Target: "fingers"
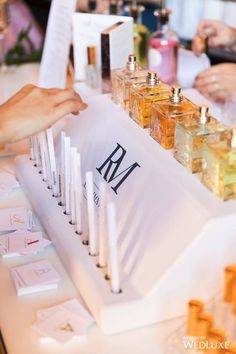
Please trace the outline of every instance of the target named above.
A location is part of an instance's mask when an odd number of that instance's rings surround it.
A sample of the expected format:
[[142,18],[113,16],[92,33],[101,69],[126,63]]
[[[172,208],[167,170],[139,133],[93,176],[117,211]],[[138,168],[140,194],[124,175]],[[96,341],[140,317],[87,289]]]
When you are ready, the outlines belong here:
[[220,21],[210,20],[203,20],[201,21],[200,22],[198,26],[197,33],[197,34],[201,36],[203,34],[208,35],[206,36],[211,36],[215,34],[216,32],[216,28],[219,24],[217,23]]
[[52,118],[54,122],[58,120],[71,113],[75,114],[79,114],[80,111],[85,109],[87,108],[87,104],[81,101],[81,99],[77,99],[73,98],[74,99],[71,99],[64,101],[55,107]]
[[65,101],[70,100],[77,100],[81,102],[81,110],[85,109],[87,106],[82,100],[82,99],[79,94],[78,94],[72,89],[60,89],[52,88],[54,89],[49,89],[48,88],[47,93],[50,97],[50,99],[53,98],[56,105],[60,104]]

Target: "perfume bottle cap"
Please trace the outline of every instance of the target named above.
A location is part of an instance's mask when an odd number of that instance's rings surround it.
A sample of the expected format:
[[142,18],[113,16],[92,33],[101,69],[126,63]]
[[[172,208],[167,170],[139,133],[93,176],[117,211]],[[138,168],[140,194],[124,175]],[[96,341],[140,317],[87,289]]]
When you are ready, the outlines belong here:
[[91,65],[95,65],[96,63],[96,47],[94,46],[88,46],[87,48],[87,52],[88,64]]
[[147,83],[150,85],[154,86],[158,84],[159,84],[159,78],[156,71],[149,71],[148,74],[147,79]]
[[205,313],[201,313],[197,318],[196,325],[196,336],[202,337],[200,336],[206,337],[213,324],[214,320],[213,321],[213,316],[209,314]]
[[198,300],[194,299],[193,299],[189,301],[188,305],[188,309],[187,328],[187,334],[191,336],[192,336],[196,335],[196,331],[197,319],[202,312],[204,308],[204,303]]
[[128,57],[127,65],[127,69],[130,71],[135,71],[137,68],[137,60],[135,55],[134,54],[130,54]]
[[232,302],[233,298],[233,288],[236,278],[236,265],[229,265],[224,268],[224,292],[223,299],[224,301],[229,303]]
[[206,124],[209,120],[209,107],[205,105],[200,105],[198,109],[199,113],[199,123],[202,124]]
[[162,8],[162,9],[155,10],[154,12],[154,16],[156,16],[161,25],[164,25],[169,22],[169,17],[171,13],[171,11],[170,10],[166,8]]
[[236,148],[236,128],[232,128],[232,130],[231,128],[228,134],[227,141],[229,146],[233,148]]
[[141,14],[145,11],[145,7],[142,5],[132,4],[130,5],[126,5],[124,8],[125,12],[127,12],[131,18],[132,16],[133,18],[135,23],[137,21]]
[[182,90],[180,86],[172,86],[171,91],[172,94],[170,96],[170,101],[174,103],[180,103],[183,99]]

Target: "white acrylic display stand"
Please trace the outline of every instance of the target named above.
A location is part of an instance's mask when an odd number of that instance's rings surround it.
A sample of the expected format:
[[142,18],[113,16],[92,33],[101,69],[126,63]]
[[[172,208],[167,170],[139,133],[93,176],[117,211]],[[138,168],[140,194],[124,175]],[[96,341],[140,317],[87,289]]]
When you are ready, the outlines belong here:
[[16,160],[17,175],[24,188],[39,219],[46,230],[73,280],[104,333],[114,333],[176,317],[185,313],[187,300],[192,297],[198,297],[207,301],[217,292],[221,284],[224,265],[236,262],[236,201],[223,202],[210,193],[200,182],[198,176],[192,175],[174,159],[170,152],[164,150],[140,128],[106,96],[97,96],[90,100],[88,109],[77,118],[72,118],[67,125],[66,134],[71,137],[72,145],[77,147],[82,157],[83,179],[86,171],[93,171],[95,182],[95,193],[99,195],[98,186],[103,179],[97,170],[112,152],[118,143],[125,149],[126,153],[118,172],[123,171],[135,162],[140,165],[130,175],[115,194],[111,187],[118,181],[120,176],[107,184],[109,199],[115,201],[118,213],[119,251],[121,263],[121,274],[122,294],[113,294],[110,290],[110,282],[104,279],[104,271],[96,266],[97,258],[88,255],[88,247],[81,244],[82,237],[75,234],[73,226],[69,224],[69,217],[63,214],[63,210],[42,181],[37,169],[27,156],[19,156]]

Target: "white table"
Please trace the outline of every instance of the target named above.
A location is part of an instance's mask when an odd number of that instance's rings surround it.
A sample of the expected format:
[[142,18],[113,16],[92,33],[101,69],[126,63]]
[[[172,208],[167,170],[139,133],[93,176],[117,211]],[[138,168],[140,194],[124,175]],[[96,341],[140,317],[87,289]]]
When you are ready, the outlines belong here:
[[[120,353],[127,354],[132,351],[136,354],[163,354],[167,336],[183,321],[181,320],[169,321],[159,324],[110,336],[103,335],[95,324],[89,329],[88,335],[80,340],[75,340],[62,345],[57,343],[42,343],[38,334],[30,327],[35,321],[36,310],[41,308],[48,307],[74,297],[80,298],[78,293],[63,266],[52,245],[41,254],[36,256],[24,257],[5,260],[0,260],[1,287],[0,294],[0,326],[7,349],[9,354],[47,354],[51,353],[60,354],[111,354]],[[13,266],[33,260],[44,258],[49,259],[62,276],[63,280],[58,289],[32,295],[17,297],[9,269]],[[19,206],[29,206],[22,190],[17,190],[7,197],[0,199],[0,208]],[[0,159],[0,169],[6,169],[13,172],[13,158]]]
[[[127,354],[132,352],[136,354],[164,354],[166,345],[167,337],[182,323],[183,319],[178,319],[131,331],[110,336],[103,335],[95,324],[90,328],[86,337],[79,340],[74,340],[62,345],[55,342],[46,344],[41,341],[40,337],[31,327],[35,320],[36,316],[36,310],[41,308],[48,307],[74,297],[80,298],[78,293],[72,282],[66,272],[52,245],[48,249],[38,256],[0,260],[0,326],[7,349],[9,354],[79,354],[114,354],[118,353]],[[17,297],[10,274],[9,269],[13,266],[33,260],[44,258],[44,257],[51,260],[56,269],[62,274],[63,280],[58,289],[32,295]],[[22,67],[6,77],[0,77],[0,86],[5,88],[0,98],[0,102],[6,99],[22,85],[20,83],[24,84],[30,81],[34,84],[37,80],[37,75],[38,69],[37,65],[33,65],[26,67]],[[7,197],[0,199],[0,208],[28,205],[27,201],[22,190],[17,190]],[[0,168],[14,173],[13,157],[0,159]],[[13,150],[24,152],[27,147],[23,143],[14,145]]]

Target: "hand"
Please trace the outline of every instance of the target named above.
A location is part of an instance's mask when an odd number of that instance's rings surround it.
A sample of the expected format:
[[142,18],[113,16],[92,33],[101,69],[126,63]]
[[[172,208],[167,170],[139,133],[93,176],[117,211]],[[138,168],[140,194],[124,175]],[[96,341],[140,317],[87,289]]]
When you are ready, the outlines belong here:
[[77,114],[82,110],[84,110],[87,106],[73,89],[45,89],[39,88],[33,85],[28,85],[23,88],[14,96],[0,106],[0,144],[11,143],[19,140],[39,132],[45,129],[56,122],[58,120],[70,113]]
[[201,36],[207,36],[207,45],[212,48],[219,47],[225,47],[230,49],[234,51],[236,47],[236,29],[227,25],[223,22],[214,20],[202,20],[199,24],[195,38],[193,41],[192,48],[195,54],[197,55],[201,54],[202,50],[202,41],[200,40]]
[[212,99],[217,102],[222,103],[226,102],[228,100],[232,99],[236,94],[236,64],[228,63],[223,64],[215,65],[199,74],[195,82],[195,88],[197,89],[205,96]]

